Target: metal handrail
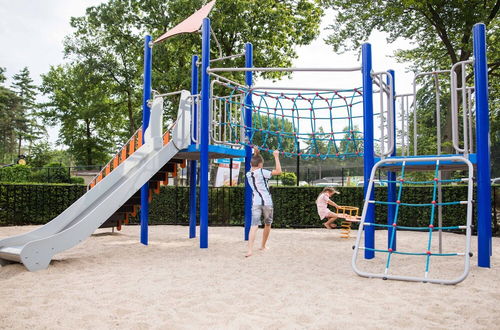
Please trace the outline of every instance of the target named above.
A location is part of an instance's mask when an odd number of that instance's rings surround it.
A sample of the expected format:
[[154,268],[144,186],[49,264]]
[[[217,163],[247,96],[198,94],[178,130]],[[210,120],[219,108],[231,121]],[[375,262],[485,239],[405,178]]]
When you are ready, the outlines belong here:
[[284,68],[280,67],[268,68],[257,67],[245,68],[214,68],[208,67],[207,70],[208,73],[219,72],[347,72],[360,71],[362,67],[332,68],[296,68],[292,67]]
[[[469,136],[467,114],[468,116],[467,99],[466,72],[466,64],[473,64],[473,60],[467,60],[465,61],[461,61],[454,64],[451,69],[451,97],[452,119],[452,139],[455,150],[460,153],[469,154]],[[462,94],[463,122],[463,130],[464,146],[462,149],[459,144],[458,114],[458,105],[457,100],[458,96],[457,77],[456,70],[460,65],[462,76],[461,74],[462,85],[460,89]]]
[[106,170],[107,167],[110,166],[113,161],[117,156],[119,160],[119,156],[122,152],[124,148],[128,147],[131,141],[134,140],[137,135],[138,135],[139,131],[142,131],[142,127],[138,129],[134,132],[134,133],[120,149],[115,154],[102,168],[97,175],[93,177],[89,184],[87,186],[87,190],[91,189],[92,183],[94,183],[94,185],[98,183],[97,180],[99,176],[103,174]]
[[[211,81],[211,95],[212,95],[210,102],[210,132],[211,140],[216,144],[220,144],[241,148],[241,144],[228,142],[227,135],[227,130],[222,131],[222,126],[219,132],[219,136],[217,136],[217,130],[216,125],[222,123],[222,110],[220,105],[220,101],[225,98],[237,97],[241,98],[243,94],[234,94],[227,96],[219,97],[213,96],[215,94],[213,92],[215,84],[219,84],[227,87],[227,84],[216,80]],[[244,136],[244,132],[240,129],[240,137],[236,140],[242,141]],[[243,117],[243,111],[239,111],[241,124]],[[230,114],[229,123],[231,123],[232,116],[231,115],[231,109],[228,114]],[[213,118],[217,118],[216,110],[219,110],[218,115],[218,122]],[[241,100],[238,104],[244,104]],[[216,102],[219,102],[218,107],[216,106]],[[229,134],[232,134],[231,128]],[[226,112],[224,109],[224,113]]]
[[[108,166],[110,166],[114,159],[120,155],[124,149],[129,146],[131,141],[133,141],[142,130],[142,127],[136,130],[136,131],[119,150],[94,178],[90,182],[87,186],[87,190],[91,189],[93,184],[98,184],[98,179],[106,170]],[[160,94],[156,91],[152,91],[153,99],[160,97],[178,95],[182,93],[182,91],[171,92]],[[179,118],[178,117],[166,131],[163,135],[163,137],[170,132],[171,128],[173,128],[178,122]],[[139,141],[139,143],[142,147],[142,141]],[[126,160],[123,158],[122,162]],[[194,96],[190,96],[191,98]],[[110,172],[112,171],[110,168]]]
[[[388,72],[373,72],[371,73],[374,83],[380,87],[379,91],[378,91],[380,103],[380,124],[381,136],[380,140],[381,144],[381,154],[374,153],[379,157],[383,157],[388,156],[393,153],[395,147],[394,134],[395,136],[394,127],[394,94],[393,96],[394,85],[392,75]],[[385,149],[385,129],[384,120],[387,124],[387,135],[388,133],[387,141],[388,147],[386,152]],[[384,104],[384,98],[386,99],[387,105],[387,121],[383,114]],[[381,77],[386,76],[388,83],[385,83]]]
[[451,70],[437,70],[435,71],[427,72],[423,72],[415,75],[413,79],[413,99],[414,97],[413,106],[413,121],[414,133],[413,137],[414,143],[414,155],[418,154],[417,148],[418,144],[417,127],[417,101],[416,97],[417,93],[417,85],[416,83],[417,79],[426,76],[432,75],[434,78],[436,93],[436,112],[437,124],[436,122],[437,130],[437,154],[440,155],[441,153],[441,138],[440,105],[440,91],[438,75],[441,74],[449,74]]

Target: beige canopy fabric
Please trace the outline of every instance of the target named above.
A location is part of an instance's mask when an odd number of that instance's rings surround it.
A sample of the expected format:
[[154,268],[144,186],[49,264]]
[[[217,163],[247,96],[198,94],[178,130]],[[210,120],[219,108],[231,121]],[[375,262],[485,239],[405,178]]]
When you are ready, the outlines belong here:
[[215,4],[216,0],[213,0],[204,6],[189,17],[165,33],[154,41],[154,43],[158,43],[163,41],[170,37],[178,34],[187,33],[191,33],[195,32],[199,30],[202,24],[203,19],[208,16],[208,15]]

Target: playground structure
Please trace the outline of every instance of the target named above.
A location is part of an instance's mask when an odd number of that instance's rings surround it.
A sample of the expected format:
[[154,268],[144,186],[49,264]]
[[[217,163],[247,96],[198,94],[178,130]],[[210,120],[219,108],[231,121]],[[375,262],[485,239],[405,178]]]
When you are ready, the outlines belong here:
[[[460,146],[457,103],[453,103],[453,140],[457,155],[441,155],[438,143],[438,155],[422,156],[409,154],[407,142],[403,137],[402,156],[396,156],[396,99],[406,99],[402,117],[405,124],[408,117],[411,95],[395,95],[395,75],[394,71],[376,72],[372,71],[371,44],[364,44],[362,48],[362,66],[348,68],[253,68],[253,49],[250,43],[245,44],[245,53],[210,59],[211,28],[209,19],[204,17],[202,27],[202,46],[201,63],[195,54],[192,59],[192,81],[191,92],[152,93],[151,82],[153,41],[149,35],[145,40],[143,127],[132,139],[134,147],[122,149],[89,186],[89,191],[53,221],[28,234],[0,240],[0,263],[21,262],[31,271],[46,268],[54,254],[76,245],[109,219],[137,212],[137,204],[140,199],[141,243],[148,244],[148,202],[152,191],[159,187],[149,187],[153,177],[175,171],[176,164],[189,160],[190,176],[190,195],[189,238],[196,238],[196,190],[198,159],[200,171],[199,202],[200,248],[208,248],[208,179],[209,159],[245,157],[245,171],[249,170],[253,146],[270,153],[275,145],[284,157],[320,158],[364,157],[365,202],[352,261],[354,271],[361,276],[443,283],[456,283],[464,279],[469,271],[472,210],[473,171],[476,166],[478,194],[478,257],[480,267],[488,267],[491,248],[491,202],[488,137],[489,133],[484,25],[479,24],[474,27],[474,62],[469,61],[458,65],[474,64],[475,82],[474,89],[464,86],[460,91],[469,104],[475,103],[476,111],[470,106],[463,106],[463,147]],[[432,215],[429,226],[429,249],[417,253],[426,255],[425,275],[421,277],[405,277],[388,273],[392,254],[405,253],[396,249],[396,233],[398,229],[423,230],[419,228],[397,226],[399,208],[408,206],[432,207]],[[361,87],[343,88],[329,88],[258,86],[253,85],[253,72],[298,72],[357,73],[362,80]],[[428,277],[431,257],[451,255],[429,251],[433,231],[466,229],[464,252],[452,256],[464,256],[464,273],[459,279],[445,280]],[[440,183],[451,182],[440,178],[441,170],[467,168],[468,200],[455,202],[467,205],[467,218],[464,225],[452,227],[434,226],[434,211],[451,203],[439,200]],[[428,205],[413,205],[402,201],[405,170],[435,169],[432,198]],[[387,267],[380,274],[364,272],[357,268],[358,250],[363,250],[365,259],[375,258],[375,252],[386,253],[388,257]],[[181,94],[178,116],[174,126],[163,135],[162,125],[163,99]],[[374,196],[374,174],[378,167],[388,171],[388,201],[375,201]],[[252,189],[245,185],[245,223],[244,238],[248,239],[251,220]],[[388,229],[388,249],[374,248],[374,230],[376,226]],[[375,224],[375,204],[388,204],[388,225]],[[212,67],[222,60],[245,58],[245,67]],[[239,82],[221,75],[230,72],[244,72],[244,82]],[[476,152],[472,153],[472,113],[476,116]],[[417,145],[416,112],[414,108],[414,147]],[[121,206],[130,204],[133,208],[120,211]],[[453,85],[456,81],[453,68],[450,73]],[[396,179],[396,171],[402,172],[400,179]],[[198,88],[198,78],[201,74],[201,89]],[[216,92],[228,91],[222,95],[215,95]],[[451,100],[459,90],[456,86]],[[375,119],[380,123],[375,131]],[[378,98],[378,104],[373,104],[374,97]],[[161,36],[156,42],[164,41]]]

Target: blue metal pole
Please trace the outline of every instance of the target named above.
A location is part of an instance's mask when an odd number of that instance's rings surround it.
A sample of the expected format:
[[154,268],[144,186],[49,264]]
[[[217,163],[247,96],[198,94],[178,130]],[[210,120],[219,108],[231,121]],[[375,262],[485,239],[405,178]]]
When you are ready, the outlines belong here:
[[478,218],[477,222],[478,242],[478,267],[490,267],[491,243],[491,238],[492,234],[491,227],[491,198],[490,163],[489,115],[488,96],[488,79],[486,49],[486,33],[484,24],[480,23],[474,25],[473,29],[474,71],[474,77],[476,100],[476,140],[477,162],[477,202]]
[[[374,165],[374,140],[373,117],[373,89],[371,72],[372,70],[372,63],[371,46],[368,42],[362,45],[362,70],[363,92],[363,114],[364,150],[364,193],[365,199],[373,199],[374,194],[373,193],[367,196],[367,192],[372,169]],[[365,247],[372,249],[375,249],[374,238],[374,226],[365,226]],[[365,222],[374,223],[375,214],[374,205],[370,203],[366,212]],[[365,250],[365,259],[371,259],[375,256],[374,251]]]
[[[249,183],[245,180],[245,224],[244,239],[248,240],[251,225],[252,211],[252,191]],[[252,127],[252,93],[248,93],[245,99],[245,123],[246,127]],[[245,48],[245,66],[249,68],[253,67],[253,45],[250,43],[246,43]],[[246,145],[245,150],[245,174],[251,169],[252,148]],[[253,84],[253,73],[248,70],[245,74],[245,83],[250,88]],[[250,140],[252,132],[249,128],[246,131],[246,137]]]
[[[150,116],[150,109],[148,102],[151,96],[152,88],[151,89],[152,81],[152,38],[148,34],[145,38],[144,51],[144,74],[143,97],[143,118],[142,132],[144,133],[149,124]],[[145,245],[148,245],[148,241],[149,199],[149,183],[145,183],[141,188],[141,198],[140,221],[141,227],[140,242]],[[143,139],[142,143],[144,143],[144,134],[142,133]]]
[[[193,159],[190,163],[190,179],[189,214],[189,238],[196,238],[196,220],[197,210],[196,205],[197,171],[197,161]],[[194,95],[198,94],[198,70],[197,66],[198,56],[194,55],[192,57],[191,91],[191,94]],[[193,133],[194,138],[197,139],[197,98],[193,100],[194,104],[193,104],[191,117],[193,123],[191,128]],[[191,140],[191,144],[195,144],[195,140]]]
[[[392,124],[394,144],[394,150],[389,156],[392,157],[396,156],[396,117],[395,86],[395,74],[394,70],[388,70],[388,71],[392,78],[392,83],[393,87],[391,91],[393,101],[392,108],[393,123]],[[387,198],[388,202],[396,202],[396,182],[389,182],[387,190]],[[396,230],[389,226],[388,231],[388,249],[390,248],[396,251]],[[392,205],[388,205],[388,213],[387,224],[392,225],[394,221],[395,211],[395,205],[391,204]],[[388,172],[387,176],[389,181],[396,181],[396,172]],[[391,247],[391,243],[390,245],[393,230],[394,230],[393,243]],[[387,78],[387,84],[391,83],[390,82],[389,78]]]
[[209,189],[208,185],[209,157],[208,153],[209,137],[209,124],[210,78],[207,72],[207,69],[210,64],[210,19],[204,17],[202,28],[202,55],[201,78],[201,126],[200,149],[200,248],[208,248],[208,205]]

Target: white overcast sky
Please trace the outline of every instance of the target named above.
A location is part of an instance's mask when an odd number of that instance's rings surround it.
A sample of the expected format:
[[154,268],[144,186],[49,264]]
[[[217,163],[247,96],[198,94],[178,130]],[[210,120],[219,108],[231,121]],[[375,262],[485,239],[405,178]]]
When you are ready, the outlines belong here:
[[[40,75],[47,72],[51,65],[57,65],[63,62],[63,38],[72,32],[69,22],[70,17],[84,15],[87,7],[99,4],[103,0],[0,0],[0,66],[7,69],[6,73],[9,78],[27,65],[36,84],[41,84]],[[323,40],[331,31],[323,31],[332,19],[334,13],[330,12],[323,19],[321,36],[311,44],[297,49],[299,57],[293,64],[297,67],[350,67],[359,65],[358,57],[354,54],[334,54],[330,46],[326,45]],[[391,56],[396,49],[409,47],[409,43],[402,41],[388,45],[383,34],[375,33],[369,39],[372,44],[373,64],[374,71],[383,71],[393,68],[396,72],[396,92],[401,93],[409,92],[413,74],[405,73],[405,65],[397,63]],[[334,76],[325,74],[295,73],[292,79],[276,83],[283,86],[336,87],[356,87],[360,85],[360,76],[354,73],[342,76]],[[50,141],[54,142],[57,137],[57,128],[49,129]],[[270,82],[258,82],[266,85]]]

